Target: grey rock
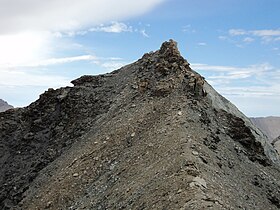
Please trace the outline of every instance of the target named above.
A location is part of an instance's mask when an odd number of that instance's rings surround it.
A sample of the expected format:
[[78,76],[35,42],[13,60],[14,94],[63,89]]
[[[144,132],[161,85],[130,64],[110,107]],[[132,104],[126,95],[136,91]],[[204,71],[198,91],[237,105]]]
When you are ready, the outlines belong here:
[[252,124],[250,120],[233,105],[214,90],[201,75],[191,69],[188,62],[181,56],[175,41],[171,40],[163,43],[158,51],[147,53],[139,60],[107,75],[83,76],[73,81],[74,87],[50,89],[41,95],[39,99],[26,108],[9,110],[0,114],[0,209],[43,209],[47,207],[51,209],[209,209],[280,209],[279,156],[263,133]]
[[199,187],[207,188],[207,184],[205,180],[203,178],[199,177],[195,177],[195,179],[194,177],[191,183],[190,182],[190,187],[198,186]]

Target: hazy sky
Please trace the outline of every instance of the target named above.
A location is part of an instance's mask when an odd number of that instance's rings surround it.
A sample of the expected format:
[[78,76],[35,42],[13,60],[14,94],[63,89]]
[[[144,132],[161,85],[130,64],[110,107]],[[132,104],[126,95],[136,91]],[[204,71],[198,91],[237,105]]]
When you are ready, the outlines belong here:
[[192,68],[200,73],[223,95],[234,103],[242,111],[249,116],[255,116],[280,115],[280,38],[279,12],[280,4],[279,0],[183,0],[144,0],[140,1],[122,0],[85,0],[81,1],[71,0],[0,0],[0,97],[15,106],[25,106],[37,99],[39,95],[50,87],[69,86],[71,80],[85,74],[97,74],[107,72],[134,61],[139,58],[146,52],[158,49],[163,41],[173,38],[178,42],[181,53],[191,64]]

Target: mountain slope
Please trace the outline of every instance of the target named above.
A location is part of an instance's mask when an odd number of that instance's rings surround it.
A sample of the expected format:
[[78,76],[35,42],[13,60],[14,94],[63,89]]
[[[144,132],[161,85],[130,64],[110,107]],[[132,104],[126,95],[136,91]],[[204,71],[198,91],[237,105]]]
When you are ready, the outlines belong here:
[[9,109],[13,108],[14,107],[10,105],[5,101],[1,99],[0,100],[0,112],[3,112]]
[[250,118],[253,123],[260,129],[261,129],[263,133],[267,135],[267,136],[271,141],[276,138],[280,135],[280,117],[260,117],[256,118]]
[[279,155],[280,153],[280,136],[279,136],[273,140],[272,143],[274,147],[278,152]]
[[202,209],[210,208],[217,209],[280,209],[279,157],[266,138],[237,108],[219,94],[198,74],[190,69],[188,62],[180,55],[175,41],[164,42],[159,51],[146,54],[136,62],[109,74],[97,76],[84,76],[72,82],[75,86],[54,90],[50,89],[27,108],[1,113],[0,131],[1,167],[1,187],[0,196],[1,208],[36,209]]

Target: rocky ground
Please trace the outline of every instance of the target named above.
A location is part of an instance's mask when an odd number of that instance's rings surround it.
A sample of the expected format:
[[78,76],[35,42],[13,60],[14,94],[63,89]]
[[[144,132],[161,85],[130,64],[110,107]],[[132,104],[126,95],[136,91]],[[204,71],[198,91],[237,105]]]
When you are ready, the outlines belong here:
[[5,101],[1,99],[0,100],[0,112],[3,112],[9,109],[13,108],[14,107],[10,105]]
[[41,95],[39,100],[24,109],[10,110],[0,114],[0,196],[0,209],[7,209],[183,209],[280,209],[280,168],[279,157],[264,135],[234,106],[219,94],[198,74],[190,69],[188,62],[180,55],[175,41],[164,42],[159,51],[146,54],[136,62],[111,73],[98,76],[84,76],[72,82],[75,86],[55,90],[51,89]]

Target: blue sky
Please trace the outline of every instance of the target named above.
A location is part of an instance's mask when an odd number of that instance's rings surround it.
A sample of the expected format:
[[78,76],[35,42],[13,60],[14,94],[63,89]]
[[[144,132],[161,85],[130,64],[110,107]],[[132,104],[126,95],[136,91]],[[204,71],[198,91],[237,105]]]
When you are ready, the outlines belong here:
[[186,0],[144,0],[140,1],[118,0],[88,0],[80,1],[70,0],[42,1],[28,0],[24,1],[16,0],[2,0],[0,6],[0,97],[15,106],[25,106],[37,99],[39,95],[50,87],[57,88],[63,86],[70,86],[70,81],[84,74],[98,74],[108,72],[138,59],[146,52],[158,49],[162,42],[171,38],[177,41],[182,54],[191,64],[192,68],[202,74],[215,89],[231,101],[248,116],[280,116],[279,104],[280,100],[280,28],[279,24],[280,16],[280,0],[198,0],[194,1]]

